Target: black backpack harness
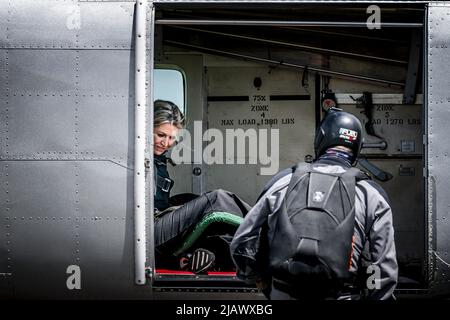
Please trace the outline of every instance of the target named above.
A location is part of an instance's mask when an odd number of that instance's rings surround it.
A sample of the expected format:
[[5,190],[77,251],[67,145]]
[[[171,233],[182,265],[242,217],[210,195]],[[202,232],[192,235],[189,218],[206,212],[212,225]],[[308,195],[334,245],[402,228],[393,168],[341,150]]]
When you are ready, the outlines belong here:
[[337,165],[330,165],[318,163],[308,164],[300,163],[295,168],[286,195],[278,212],[274,213],[273,219],[269,224],[268,238],[269,250],[269,266],[274,286],[283,291],[287,292],[292,296],[316,295],[327,294],[350,279],[350,272],[355,222],[355,209],[356,181],[369,178],[357,168],[347,168]]

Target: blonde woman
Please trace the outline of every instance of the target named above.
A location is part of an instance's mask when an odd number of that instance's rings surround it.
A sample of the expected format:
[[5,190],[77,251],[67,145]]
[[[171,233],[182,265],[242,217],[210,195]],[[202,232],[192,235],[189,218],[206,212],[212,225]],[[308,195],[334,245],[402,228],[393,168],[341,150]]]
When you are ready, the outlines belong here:
[[[179,264],[180,257],[174,257],[172,253],[182,240],[198,223],[202,219],[212,212],[227,212],[242,217],[250,210],[250,206],[233,193],[220,189],[209,192],[197,197],[189,197],[193,199],[181,205],[173,203],[169,193],[175,183],[170,177],[166,166],[172,163],[167,153],[175,144],[178,131],[183,128],[184,118],[178,107],[170,101],[156,100],[154,104],[154,127],[153,132],[154,158],[155,194],[154,200],[155,208],[155,226],[154,230],[157,261],[175,265]],[[182,266],[197,266],[190,271],[199,272],[204,271],[211,267],[216,259],[215,254],[209,250],[201,249],[198,255],[206,258],[202,259],[202,263],[193,263],[187,259],[196,259],[197,254],[182,257]],[[229,255],[228,251],[224,254]]]

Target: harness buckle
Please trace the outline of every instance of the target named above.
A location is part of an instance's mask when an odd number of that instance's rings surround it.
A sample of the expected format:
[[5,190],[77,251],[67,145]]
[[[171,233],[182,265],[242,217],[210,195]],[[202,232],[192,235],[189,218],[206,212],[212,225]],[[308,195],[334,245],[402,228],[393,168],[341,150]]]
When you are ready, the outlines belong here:
[[163,186],[161,186],[161,190],[164,192],[168,192],[169,191],[172,184],[172,180],[167,178],[162,178],[164,179],[163,184]]

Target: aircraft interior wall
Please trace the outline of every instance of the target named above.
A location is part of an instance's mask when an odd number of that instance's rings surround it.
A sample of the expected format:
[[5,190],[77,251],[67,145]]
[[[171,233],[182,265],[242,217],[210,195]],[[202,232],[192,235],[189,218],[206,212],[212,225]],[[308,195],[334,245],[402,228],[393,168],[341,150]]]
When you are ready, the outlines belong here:
[[[426,230],[424,178],[423,128],[425,122],[422,97],[422,67],[418,67],[413,102],[403,103],[404,86],[338,76],[321,75],[304,68],[295,68],[231,57],[226,54],[214,54],[207,50],[196,49],[172,43],[177,41],[204,46],[220,43],[220,36],[203,36],[201,32],[181,30],[174,32],[170,26],[164,29],[164,40],[173,41],[163,44],[161,52],[168,57],[176,56],[179,61],[184,54],[198,54],[203,56],[203,64],[197,67],[203,71],[202,104],[188,105],[187,117],[193,120],[201,120],[204,125],[203,132],[216,128],[226,140],[228,131],[241,130],[257,134],[247,136],[246,152],[241,156],[223,157],[223,163],[213,163],[212,158],[204,157],[201,176],[203,183],[202,192],[219,188],[233,191],[253,206],[266,181],[276,172],[315,156],[313,142],[316,127],[324,113],[320,109],[320,99],[326,88],[335,93],[339,107],[356,115],[364,125],[369,121],[372,135],[365,132],[365,141],[375,147],[363,149],[358,167],[369,173],[386,191],[392,204],[398,261],[400,265],[400,288],[424,288],[426,280]],[[348,29],[334,30],[342,40],[348,42],[347,51],[357,50],[391,59],[406,60],[405,64],[324,54],[316,51],[294,50],[285,46],[263,46],[250,40],[244,44],[237,41],[224,42],[215,49],[227,52],[238,52],[260,57],[269,55],[273,61],[288,61],[300,65],[310,65],[404,83],[408,75],[409,42],[413,29],[395,29],[396,45],[395,39],[385,39],[385,45],[376,44],[372,47],[363,40],[353,38]],[[269,131],[278,130],[278,161],[274,173],[267,163],[268,154],[261,155],[258,144],[265,130]],[[220,30],[224,33],[239,33],[258,37],[251,28],[240,27],[232,30]],[[368,110],[361,101],[364,92],[371,93],[373,104]],[[267,29],[267,36],[283,34],[280,30]],[[366,168],[372,164],[377,167],[378,178]],[[293,38],[285,41],[295,42],[308,41],[314,38]],[[204,116],[200,119],[193,119],[188,113],[193,111]],[[174,180],[187,179],[175,172]],[[326,47],[328,38],[319,41]],[[188,82],[186,87],[200,85]],[[338,40],[332,39],[331,43],[337,46]],[[301,30],[306,35],[308,30]],[[386,145],[378,145],[384,141]]]

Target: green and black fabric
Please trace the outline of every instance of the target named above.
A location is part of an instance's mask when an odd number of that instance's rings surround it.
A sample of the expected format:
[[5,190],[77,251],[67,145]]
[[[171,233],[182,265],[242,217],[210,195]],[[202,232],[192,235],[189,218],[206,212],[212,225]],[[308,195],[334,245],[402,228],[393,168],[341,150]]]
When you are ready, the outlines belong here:
[[234,266],[229,253],[229,244],[236,230],[251,207],[233,193],[220,189],[203,194],[196,198],[173,210],[167,209],[155,218],[154,230],[156,259],[158,268],[179,268],[180,257],[193,252],[198,248],[208,249],[215,254],[216,259],[215,264],[223,269],[230,269]]
[[[171,160],[164,155],[154,156],[155,193],[154,197],[155,211],[154,235],[156,260],[160,267],[172,267],[178,265],[177,256],[185,253],[194,246],[206,240],[214,253],[217,253],[217,247],[212,239],[206,236],[205,230],[218,237],[233,235],[245,214],[250,210],[250,206],[233,193],[219,189],[198,196],[190,194],[184,194],[170,198],[170,191],[174,183],[170,178],[167,168],[167,163]],[[226,249],[221,251],[226,253],[217,256],[216,263],[223,257],[232,264],[229,254],[229,243],[226,243]],[[223,246],[224,241],[218,241],[218,247]]]
[[242,223],[243,219],[242,217],[226,212],[212,212],[203,218],[194,228],[191,233],[187,234],[181,246],[172,254],[176,256],[188,251],[205,232],[213,225],[218,224],[227,225],[236,228]]

